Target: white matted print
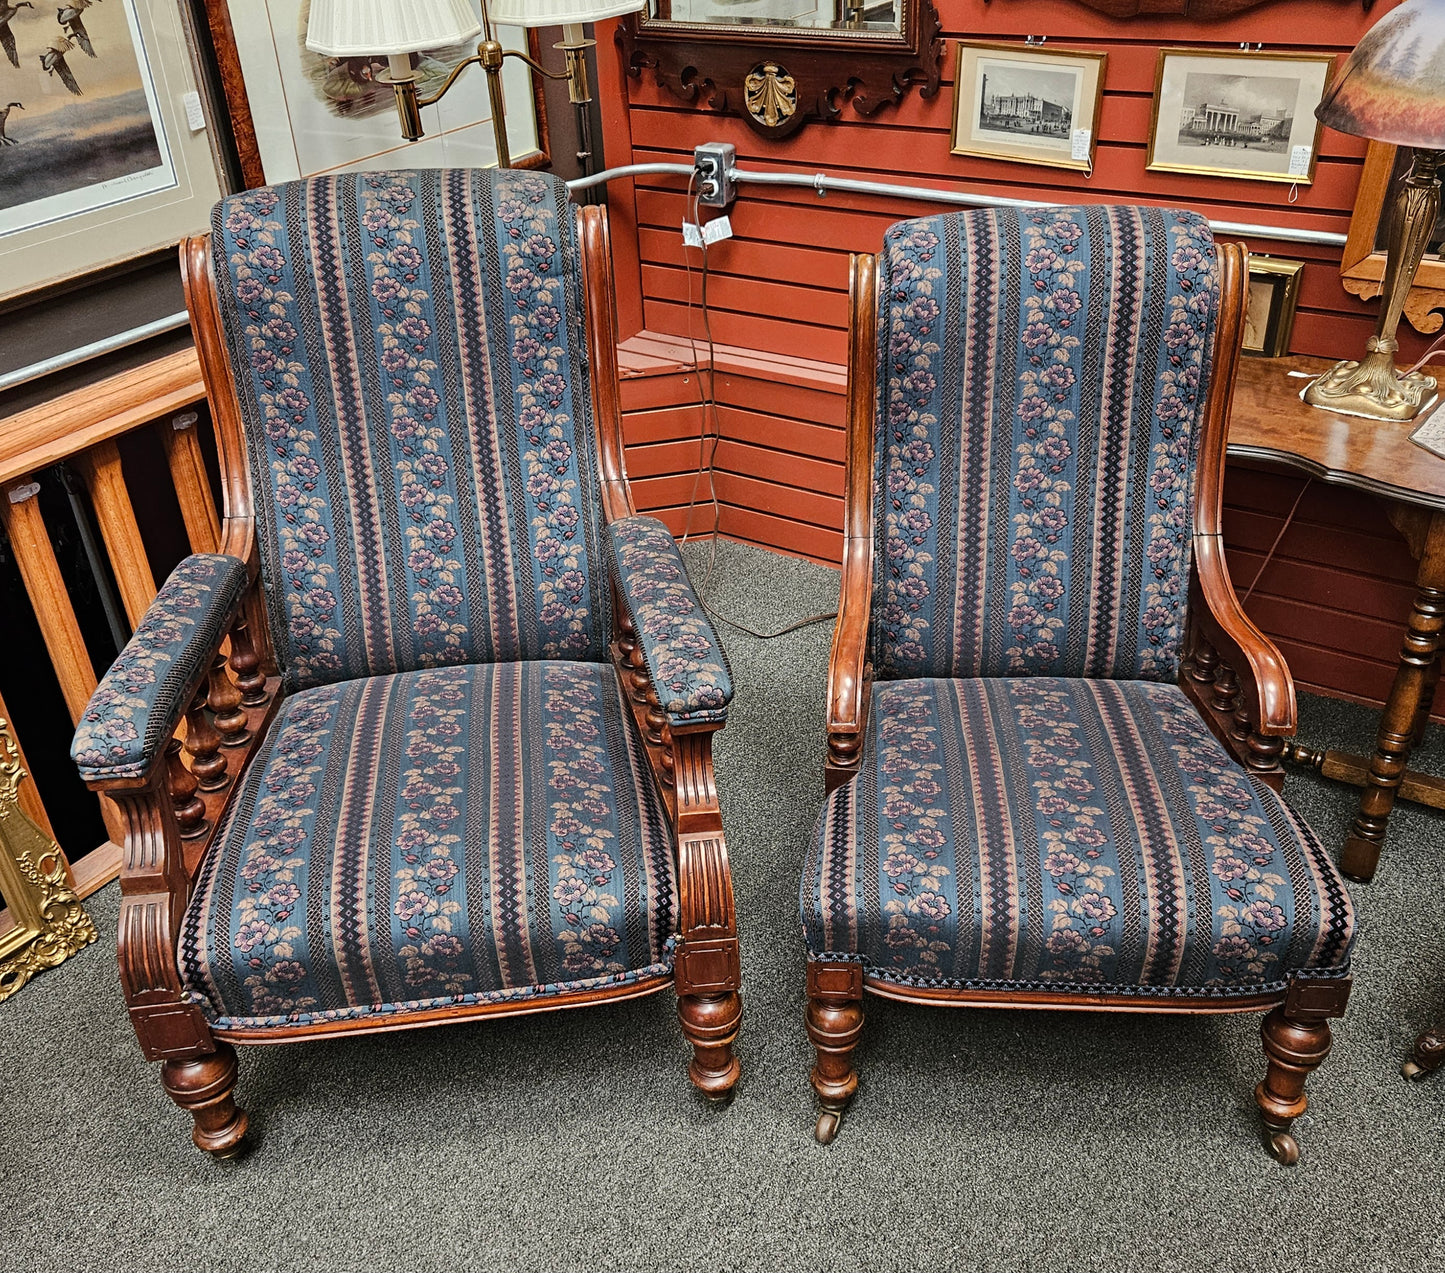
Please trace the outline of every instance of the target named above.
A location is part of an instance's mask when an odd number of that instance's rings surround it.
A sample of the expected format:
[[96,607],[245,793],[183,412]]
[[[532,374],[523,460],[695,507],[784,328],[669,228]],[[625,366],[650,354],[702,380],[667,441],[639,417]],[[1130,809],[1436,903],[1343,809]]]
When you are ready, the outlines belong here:
[[1148,162],[1149,170],[1309,184],[1313,179],[1321,128],[1313,112],[1323,97],[1335,60],[1332,55],[1255,53],[1163,48],[1159,56]]
[[0,4],[0,133],[0,299],[163,247],[204,226],[211,205],[222,191],[205,128],[191,129],[186,122],[186,95],[195,89],[190,53],[178,6],[157,0],[71,0],[53,11]]
[[[497,159],[484,70],[468,67],[441,102],[422,110],[425,139],[409,144],[401,135],[391,88],[375,79],[385,67],[385,58],[327,58],[304,47],[310,0],[229,0],[228,6],[266,182],[273,183],[326,172],[401,167],[479,167],[495,165]],[[509,145],[514,163],[539,152],[539,136],[530,69],[518,59],[507,58],[503,75]],[[436,90],[452,67],[475,52],[475,43],[418,54],[418,88],[423,95]],[[527,51],[527,31],[503,26],[496,33],[505,48]]]
[[1038,50],[1027,46],[959,41],[951,153],[1086,170],[1091,169],[1106,59],[1103,53]]

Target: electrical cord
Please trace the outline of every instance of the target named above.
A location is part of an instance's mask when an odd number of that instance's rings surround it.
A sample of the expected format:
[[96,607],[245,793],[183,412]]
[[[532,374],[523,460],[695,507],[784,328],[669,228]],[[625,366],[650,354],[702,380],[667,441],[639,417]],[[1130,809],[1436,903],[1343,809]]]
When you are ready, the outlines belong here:
[[837,611],[812,615],[770,633],[760,632],[716,609],[708,599],[716,563],[721,511],[715,483],[716,457],[722,431],[716,396],[716,348],[708,308],[709,244],[703,235],[700,217],[701,195],[696,189],[696,170],[689,179],[684,213],[698,231],[701,256],[700,312],[707,350],[707,378],[705,390],[703,372],[693,328],[693,267],[684,242],[684,262],[687,274],[688,326],[687,334],[697,380],[700,415],[699,440],[699,469],[685,513],[681,543],[685,545],[691,534],[692,516],[698,500],[698,488],[705,474],[713,511],[707,568],[698,593],[702,608],[716,620],[761,640],[772,640],[813,624],[837,618]]

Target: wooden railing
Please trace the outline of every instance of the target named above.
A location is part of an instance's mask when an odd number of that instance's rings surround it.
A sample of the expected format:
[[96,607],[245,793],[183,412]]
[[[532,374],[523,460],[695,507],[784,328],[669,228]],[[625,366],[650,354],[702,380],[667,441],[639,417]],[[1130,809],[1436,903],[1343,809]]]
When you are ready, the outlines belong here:
[[[56,462],[67,461],[84,481],[129,625],[136,626],[157,590],[122,467],[117,439],[136,430],[155,428],[164,448],[191,551],[215,552],[220,540],[220,524],[199,438],[197,405],[204,402],[205,392],[195,351],[190,348],[0,420],[0,516],[73,725],[77,722],[98,682],[41,508],[37,475]],[[119,874],[120,822],[109,800],[101,800],[101,815],[111,839],[100,846],[62,844],[83,897]],[[33,781],[21,785],[21,804],[48,833],[52,825]],[[0,717],[13,720],[0,698]]]

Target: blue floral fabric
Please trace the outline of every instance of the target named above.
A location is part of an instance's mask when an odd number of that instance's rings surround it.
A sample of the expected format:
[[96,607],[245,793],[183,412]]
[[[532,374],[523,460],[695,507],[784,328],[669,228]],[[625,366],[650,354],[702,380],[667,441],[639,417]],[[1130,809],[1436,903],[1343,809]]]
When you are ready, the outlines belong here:
[[1082,206],[1027,210],[983,210],[898,223],[887,231],[880,260],[875,582],[871,638],[878,677],[1055,675],[1172,681],[1177,672],[1190,565],[1195,444],[1209,377],[1218,291],[1215,250],[1205,220],[1190,212],[1135,207]]
[[179,564],[156,595],[129,642],[97,687],[77,726],[70,753],[84,779],[134,777],[146,773],[168,743],[191,698],[187,688],[211,662],[248,580],[241,560],[220,554],[193,554]]
[[277,656],[290,689],[431,666],[544,658],[602,660],[611,629],[610,596],[602,569],[602,520],[574,216],[561,181],[526,171],[441,170],[341,174],[246,191],[219,203],[211,230],[214,267],[250,452],[264,580]]
[[1201,997],[1275,992],[1296,975],[1343,975],[1348,969],[1355,919],[1344,883],[1316,838],[1273,791],[1249,777],[1215,739],[1179,687],[1155,682],[1032,677],[1000,679],[910,679],[876,684],[859,775],[829,796],[803,876],[802,915],[809,956],[862,960],[870,977],[887,982],[959,988],[1010,988]]
[[178,954],[183,983],[217,1027],[252,1031],[293,1024],[396,1017],[446,1005],[525,1000],[669,977],[678,913],[669,824],[617,675],[610,664],[536,661],[421,670],[316,687],[286,698],[232,800],[202,867],[180,931]]
[[635,516],[611,522],[608,529],[617,581],[640,641],[646,666],[663,708],[674,723],[724,720],[732,694],[730,673],[722,646],[692,588],[676,542],[663,523],[654,517]]

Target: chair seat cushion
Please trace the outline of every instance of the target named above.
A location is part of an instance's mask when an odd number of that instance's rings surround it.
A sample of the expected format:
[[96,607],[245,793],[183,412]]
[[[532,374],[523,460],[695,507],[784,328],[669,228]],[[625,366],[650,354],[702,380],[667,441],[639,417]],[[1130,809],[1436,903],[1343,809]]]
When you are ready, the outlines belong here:
[[907,985],[1204,997],[1261,994],[1282,989],[1295,974],[1340,975],[1347,970],[1354,918],[1345,885],[1313,834],[1274,793],[1233,761],[1178,686],[1156,682],[1019,678],[958,680],[914,679],[875,684],[861,772],[828,798],[803,880],[802,911],[809,956],[862,960],[870,978]]
[[534,999],[662,977],[670,970],[678,907],[669,826],[617,676],[609,664],[539,661],[413,671],[312,688],[285,699],[231,802],[201,869],[178,944],[183,983],[218,1028],[254,1029],[422,1012],[451,1005]]

